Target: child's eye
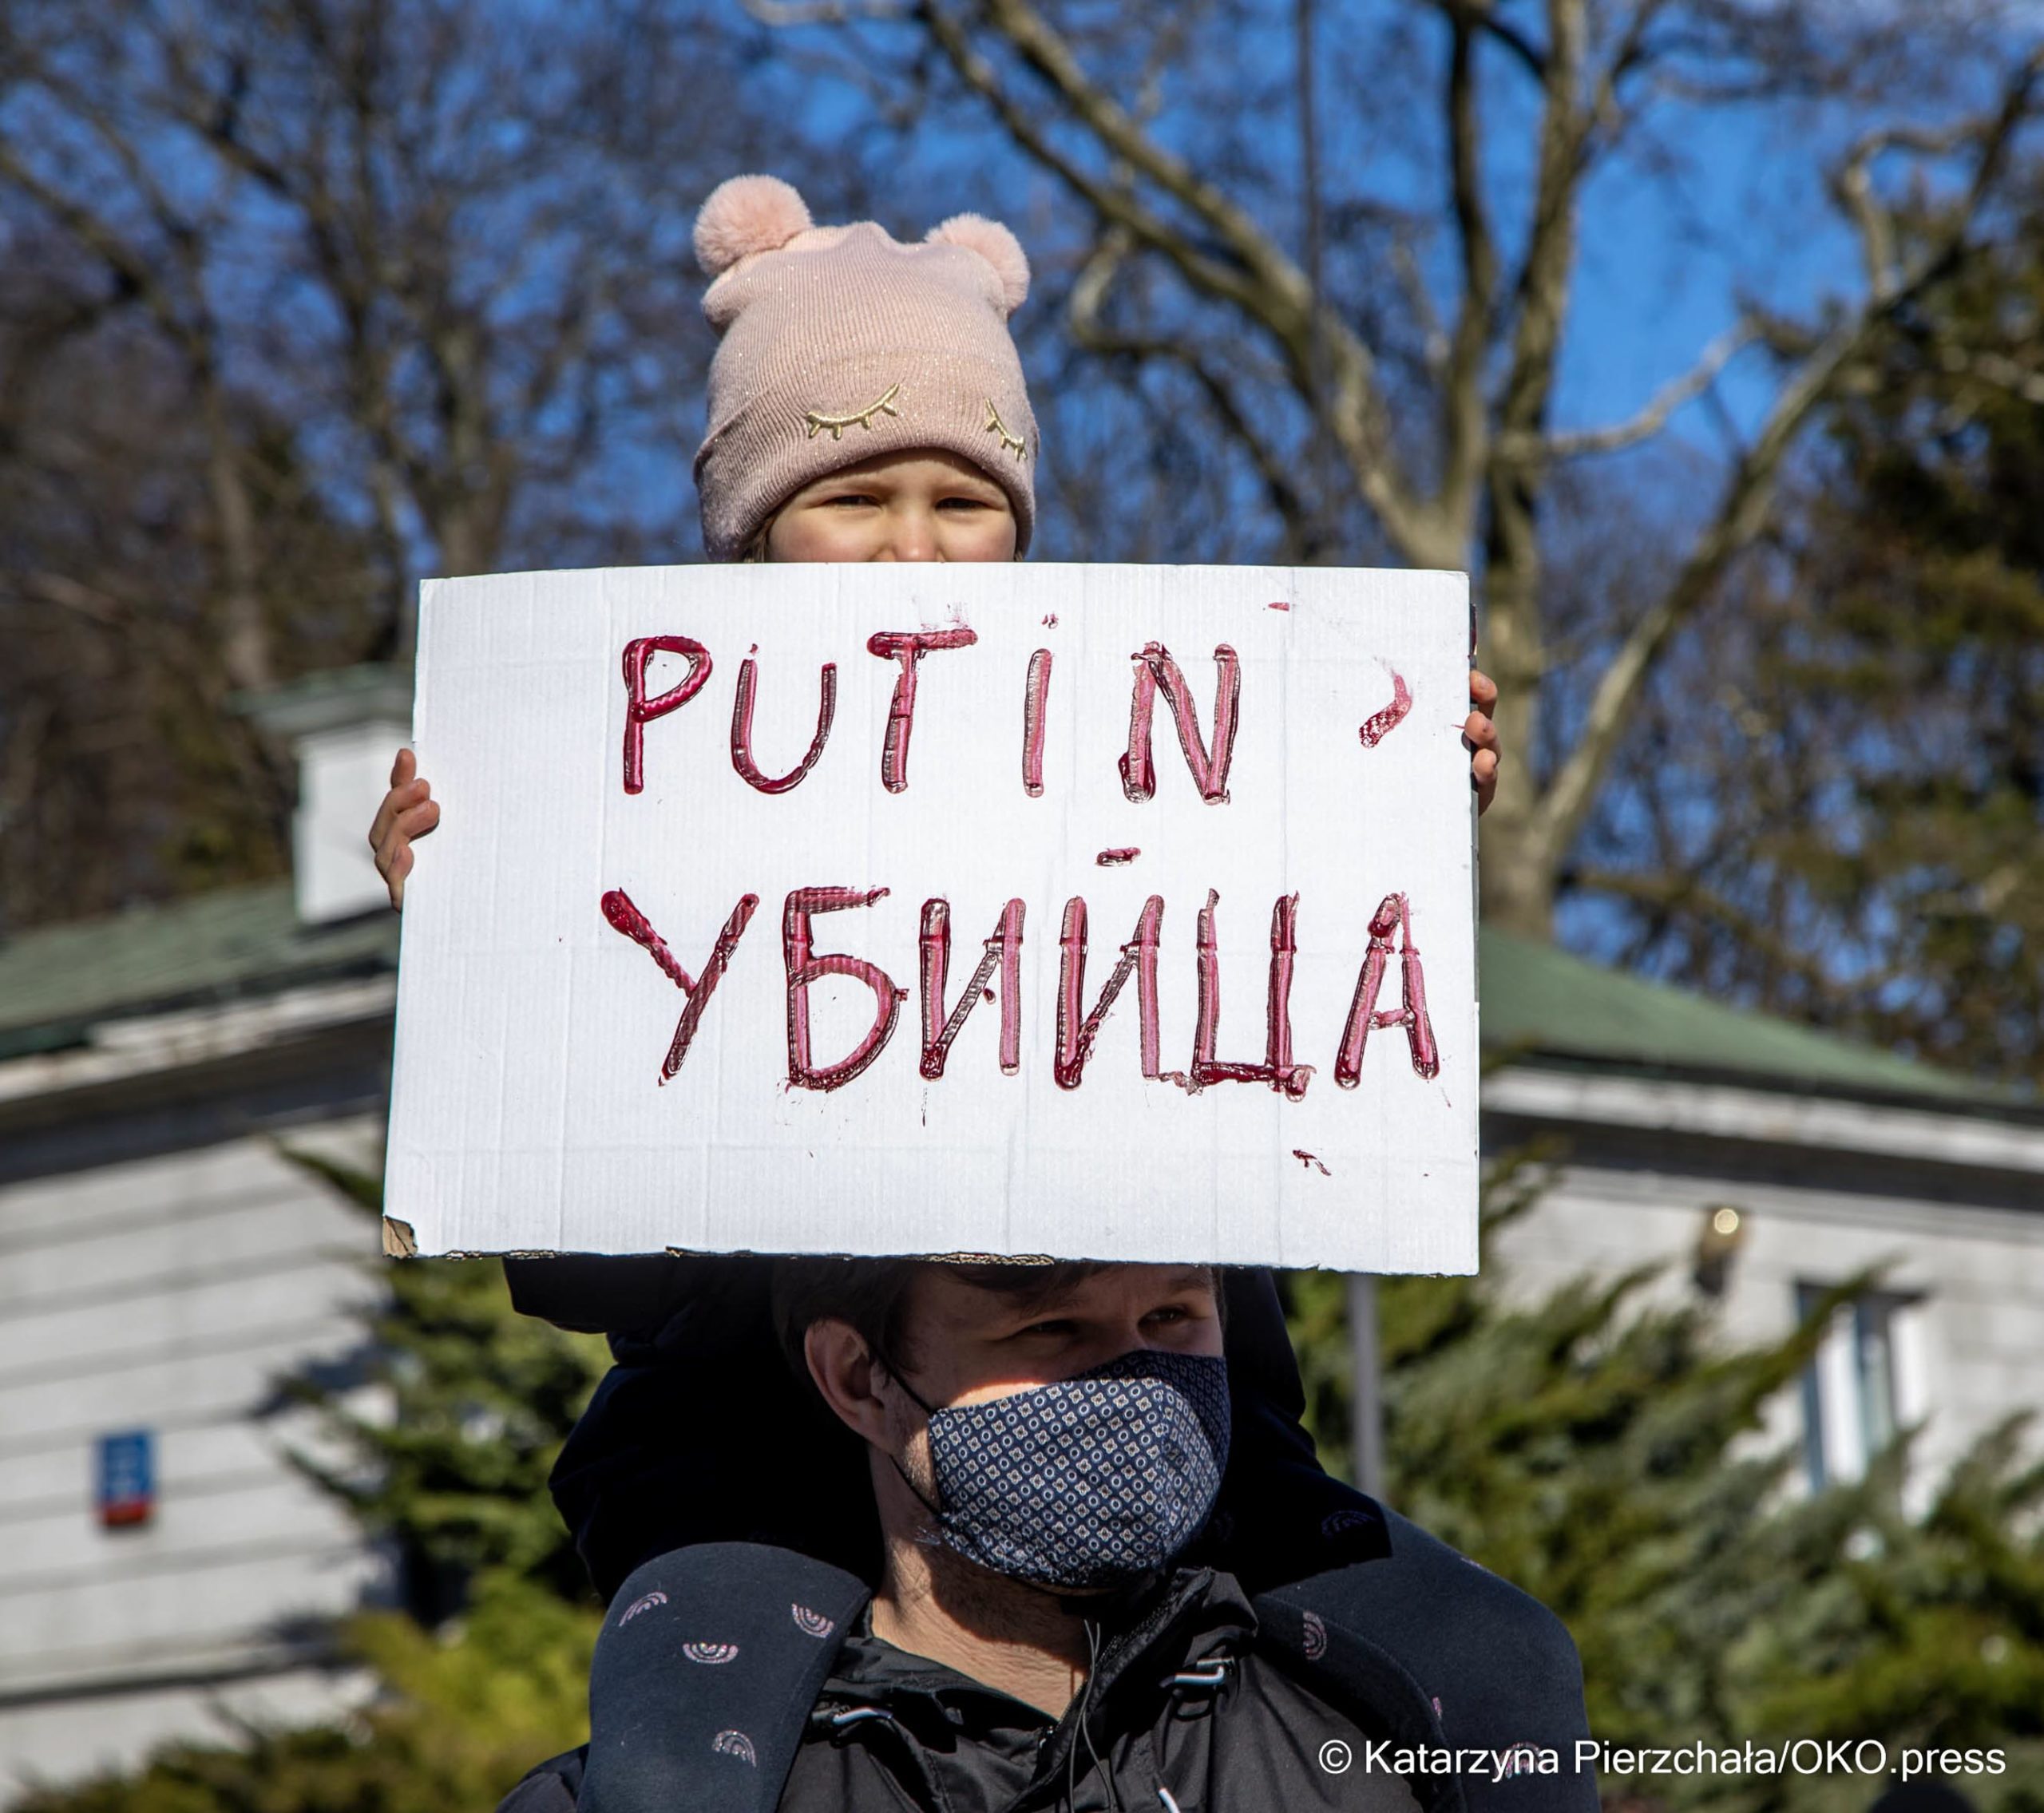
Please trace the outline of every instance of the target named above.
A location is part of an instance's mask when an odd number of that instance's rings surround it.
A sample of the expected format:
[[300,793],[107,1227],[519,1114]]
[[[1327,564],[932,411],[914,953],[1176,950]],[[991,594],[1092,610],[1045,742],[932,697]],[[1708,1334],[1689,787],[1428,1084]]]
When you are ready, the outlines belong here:
[[1153,1322],[1176,1323],[1188,1319],[1189,1312],[1183,1305],[1172,1304],[1161,1307],[1150,1312],[1147,1319]]
[[1030,1324],[1018,1331],[1018,1334],[1023,1336],[1066,1334],[1072,1330],[1073,1324],[1068,1318],[1051,1318]]
[[942,499],[938,505],[939,509],[975,511],[991,509],[998,507],[988,500],[976,497],[959,497]]
[[825,507],[847,506],[851,507],[869,507],[876,505],[877,500],[869,494],[848,493],[831,495],[820,501]]

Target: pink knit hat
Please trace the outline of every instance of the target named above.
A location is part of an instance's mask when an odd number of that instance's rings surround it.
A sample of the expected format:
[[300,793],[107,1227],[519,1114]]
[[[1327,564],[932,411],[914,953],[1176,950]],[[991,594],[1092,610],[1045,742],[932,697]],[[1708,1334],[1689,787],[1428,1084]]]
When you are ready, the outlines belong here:
[[714,560],[738,559],[782,501],[806,483],[881,453],[931,448],[951,451],[978,466],[1004,489],[1016,513],[1020,553],[1032,538],[1038,433],[1007,319],[1028,295],[1029,267],[1020,246],[1006,227],[969,213],[945,221],[919,244],[901,244],[873,221],[818,228],[796,190],[775,177],[749,174],[725,181],[708,197],[695,224],[695,250],[711,282],[703,311],[722,338],[708,377],[707,432],[695,463],[707,550]]

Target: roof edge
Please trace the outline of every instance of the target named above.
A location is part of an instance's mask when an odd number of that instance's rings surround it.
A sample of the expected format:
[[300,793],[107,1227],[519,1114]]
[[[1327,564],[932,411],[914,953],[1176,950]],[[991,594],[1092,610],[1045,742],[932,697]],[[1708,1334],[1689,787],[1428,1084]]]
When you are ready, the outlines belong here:
[[1602,1056],[1531,1043],[1501,1043],[1485,1048],[1483,1067],[1485,1079],[1515,1069],[1531,1069],[1598,1077],[1620,1077],[1697,1087],[1737,1088],[1814,1100],[1898,1108],[1997,1122],[2012,1126],[2044,1127],[2044,1101],[1985,1091],[1971,1097],[1948,1087],[1913,1090],[1903,1086],[1703,1064],[1679,1064],[1621,1055]]

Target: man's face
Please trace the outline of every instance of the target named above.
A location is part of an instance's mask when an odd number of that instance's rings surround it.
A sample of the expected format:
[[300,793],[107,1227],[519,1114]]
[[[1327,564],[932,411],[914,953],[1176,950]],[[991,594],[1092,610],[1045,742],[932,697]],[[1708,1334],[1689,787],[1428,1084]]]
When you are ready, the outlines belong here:
[[973,1285],[952,1267],[933,1264],[920,1269],[911,1281],[902,1325],[903,1362],[908,1380],[925,1399],[936,1406],[965,1405],[1004,1396],[1019,1390],[1067,1380],[1131,1352],[1151,1348],[1220,1358],[1224,1350],[1215,1273],[1208,1267],[1137,1264],[1111,1265],[1045,1298],[1023,1300]]

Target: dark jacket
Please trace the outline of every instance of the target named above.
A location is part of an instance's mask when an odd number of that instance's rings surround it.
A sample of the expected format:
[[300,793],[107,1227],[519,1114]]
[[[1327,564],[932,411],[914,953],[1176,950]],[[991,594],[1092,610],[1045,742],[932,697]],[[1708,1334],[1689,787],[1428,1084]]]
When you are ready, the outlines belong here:
[[1208,1570],[1189,1570],[1175,1577],[1155,1605],[1122,1629],[1106,1632],[1087,1687],[1061,1720],[874,1637],[862,1626],[848,1636],[810,1718],[778,1813],[893,1813],[905,1802],[921,1813],[1000,1813],[1009,1807],[1163,1808],[1167,1792],[1180,1808],[1345,1808],[1351,1813],[1418,1813],[1418,1803],[1402,1777],[1357,1766],[1332,1774],[1319,1760],[1324,1745],[1341,1742],[1361,1758],[1381,1724],[1367,1703],[1337,1704],[1341,1681],[1270,1640],[1234,1581]]
[[[1461,1758],[1452,1773],[1412,1761],[1423,1751],[1438,1762],[1448,1751],[1440,1713],[1422,1688],[1371,1640],[1282,1595],[1249,1599],[1229,1576],[1185,1568],[1107,1619],[1088,1685],[1061,1720],[871,1637],[861,1588],[810,1563],[760,1565],[767,1551],[750,1547],[656,1561],[629,1581],[606,1624],[592,1676],[592,1744],[536,1769],[507,1798],[501,1813],[618,1813],[624,1808],[747,1809],[766,1813],[1100,1813],[1339,1808],[1369,1813],[1445,1813],[1468,1806],[1471,1783],[1489,1779],[1519,1790],[1514,1804],[1595,1806],[1594,1783],[1563,1755],[1546,1776],[1531,1746],[1509,1755]],[[690,1584],[707,1566],[744,1576],[737,1598],[761,1615],[717,1625]],[[800,1719],[733,1723],[777,1702],[788,1689],[808,1700]],[[1567,1779],[1576,1783],[1567,1803],[1536,1792]],[[792,1577],[805,1596],[782,1608],[779,1594]]]
[[[600,1589],[614,1601],[592,1676],[592,1813],[668,1813],[675,1807],[774,1809],[761,1784],[785,1779],[847,1629],[877,1573],[878,1536],[863,1447],[797,1387],[770,1329],[765,1262],[741,1260],[507,1261],[519,1307],[569,1326],[612,1329],[616,1366],[564,1451],[552,1484]],[[1587,1735],[1579,1661],[1564,1627],[1539,1603],[1322,1471],[1301,1423],[1304,1395],[1270,1275],[1242,1271],[1227,1277],[1233,1442],[1220,1499],[1203,1541],[1186,1561],[1232,1575],[1251,1597],[1262,1630],[1326,1645],[1319,1661],[1343,1673],[1349,1702],[1403,1707],[1407,1727],[1453,1749],[1498,1754],[1527,1744],[1559,1754],[1559,1775],[1464,1775],[1420,1788],[1475,1813],[1595,1813],[1595,1780],[1572,1769],[1574,1743]],[[648,1672],[644,1645],[617,1641],[661,1607],[679,1605],[676,1643],[734,1644],[760,1666],[691,1663],[679,1648],[670,1672]],[[759,1761],[742,1795],[727,1770],[704,1777],[708,1757],[672,1719],[683,1705],[715,1721],[708,1736],[739,1732]],[[530,1789],[519,1813],[547,1813],[533,1795],[565,1792],[573,1769],[564,1763]],[[623,1732],[647,1683],[664,1696],[662,1718]],[[836,1642],[806,1636],[797,1609],[828,1622]]]

